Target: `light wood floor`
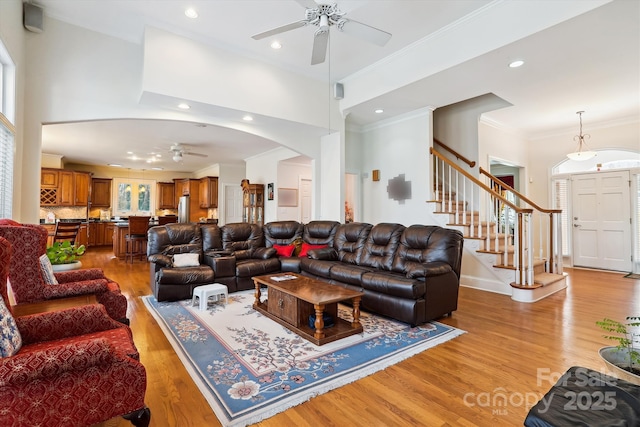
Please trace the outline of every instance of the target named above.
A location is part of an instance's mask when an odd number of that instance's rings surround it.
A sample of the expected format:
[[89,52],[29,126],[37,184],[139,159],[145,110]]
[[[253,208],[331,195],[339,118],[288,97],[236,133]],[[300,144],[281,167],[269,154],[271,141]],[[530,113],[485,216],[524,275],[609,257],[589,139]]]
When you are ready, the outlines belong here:
[[[624,278],[622,273],[568,269],[568,288],[534,304],[517,303],[507,296],[461,287],[458,308],[451,318],[440,319],[444,323],[465,330],[465,334],[368,377],[324,394],[257,424],[264,427],[287,426],[515,426],[522,424],[528,410],[550,387],[556,376],[575,364],[602,371],[606,368],[597,355],[598,348],[608,344],[594,323],[606,316],[622,320],[628,315],[640,315],[640,280]],[[147,262],[137,261],[132,265],[116,260],[109,249],[91,248],[82,260],[85,267],[103,267],[107,276],[118,282],[129,301],[129,316],[135,341],[148,374],[146,401],[152,412],[151,426],[219,426],[219,422],[177,357],[155,321],[143,305],[140,296],[151,294]],[[130,426],[125,420],[115,419],[102,424],[106,426]],[[507,406],[492,406],[492,400],[502,398],[507,398]]]

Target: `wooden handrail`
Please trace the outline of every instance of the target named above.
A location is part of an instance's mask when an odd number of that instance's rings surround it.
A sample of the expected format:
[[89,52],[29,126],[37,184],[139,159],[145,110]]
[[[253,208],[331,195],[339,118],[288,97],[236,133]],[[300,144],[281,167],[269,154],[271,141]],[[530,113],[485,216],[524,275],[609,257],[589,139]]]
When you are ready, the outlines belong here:
[[464,156],[460,154],[446,145],[442,142],[435,138],[433,138],[433,142],[439,145],[458,159],[461,160],[473,168],[476,164],[476,162],[468,159]]
[[460,167],[442,155],[432,147],[430,147],[430,154],[434,155],[451,167],[456,170],[478,186],[483,189],[490,194],[501,201],[512,209],[518,213],[532,213],[533,209],[519,207],[514,204],[485,184],[476,178],[460,168]]
[[492,180],[498,182],[502,188],[503,187],[507,189],[519,197],[519,198],[527,203],[534,208],[534,209],[544,213],[560,213],[563,211],[560,209],[546,209],[539,206],[524,195],[510,186],[481,167],[479,167],[480,173],[486,176]]

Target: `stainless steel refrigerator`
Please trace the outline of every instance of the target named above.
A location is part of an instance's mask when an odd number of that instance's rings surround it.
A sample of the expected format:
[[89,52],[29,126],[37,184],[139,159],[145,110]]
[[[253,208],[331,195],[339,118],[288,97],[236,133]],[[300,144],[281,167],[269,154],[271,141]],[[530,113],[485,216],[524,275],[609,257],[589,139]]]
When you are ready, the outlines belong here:
[[186,223],[190,222],[190,200],[188,195],[179,197],[178,210],[178,223]]

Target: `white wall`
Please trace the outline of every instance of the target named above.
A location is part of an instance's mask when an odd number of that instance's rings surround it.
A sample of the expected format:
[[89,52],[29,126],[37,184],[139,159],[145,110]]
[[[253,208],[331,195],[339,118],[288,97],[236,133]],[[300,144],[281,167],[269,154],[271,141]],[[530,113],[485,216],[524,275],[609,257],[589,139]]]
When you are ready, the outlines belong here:
[[[15,156],[13,186],[13,219],[22,222],[37,222],[39,213],[39,186],[40,176],[38,172],[37,176],[33,173],[32,168],[39,171],[39,145],[29,140],[24,137],[25,116],[25,91],[26,81],[25,74],[27,66],[27,53],[25,44],[26,32],[22,25],[22,2],[18,0],[0,1],[0,38],[16,67],[16,90],[15,97],[16,101],[15,120],[14,124],[16,129],[15,142]],[[25,159],[29,159],[30,168],[22,167]],[[36,194],[30,193],[34,188],[38,189]],[[34,152],[38,153],[34,158]]]
[[[281,161],[278,166],[277,177],[278,186],[274,188],[275,195],[273,201],[265,200],[265,204],[278,204],[278,188],[292,188],[298,190],[298,201],[300,197],[299,179],[312,179],[312,169],[310,164],[292,163],[285,161]],[[277,220],[288,220],[301,221],[300,215],[301,207],[299,203],[294,207],[277,206]]]
[[[394,222],[406,225],[427,223],[428,207],[426,202],[429,198],[428,178],[431,168],[431,161],[428,149],[432,139],[431,130],[431,111],[416,113],[379,123],[363,132],[361,136],[362,149],[360,153],[362,170],[369,175],[362,180],[362,206],[361,221],[371,223]],[[387,190],[389,180],[400,175],[405,173],[405,180],[411,182],[411,198],[402,202],[390,199]],[[371,173],[374,168],[380,170],[380,181],[372,182]]]
[[337,132],[324,136],[321,140],[321,147],[320,166],[315,168],[314,181],[314,195],[319,193],[319,197],[314,197],[315,204],[313,210],[316,214],[319,210],[319,217],[314,216],[314,219],[344,221],[344,182],[345,146],[343,134]]

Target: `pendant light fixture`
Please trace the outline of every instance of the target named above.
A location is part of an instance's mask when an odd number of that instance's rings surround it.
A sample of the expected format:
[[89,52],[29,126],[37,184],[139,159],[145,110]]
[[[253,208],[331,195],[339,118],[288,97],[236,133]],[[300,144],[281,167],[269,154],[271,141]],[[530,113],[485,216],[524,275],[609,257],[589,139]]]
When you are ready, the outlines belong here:
[[577,151],[567,154],[567,157],[571,160],[578,161],[582,161],[590,159],[596,156],[598,154],[594,151],[591,151],[587,146],[585,140],[590,138],[590,134],[583,134],[582,129],[582,115],[585,111],[579,111],[575,113],[579,115],[579,134],[574,137],[574,141],[577,141],[578,143]]

